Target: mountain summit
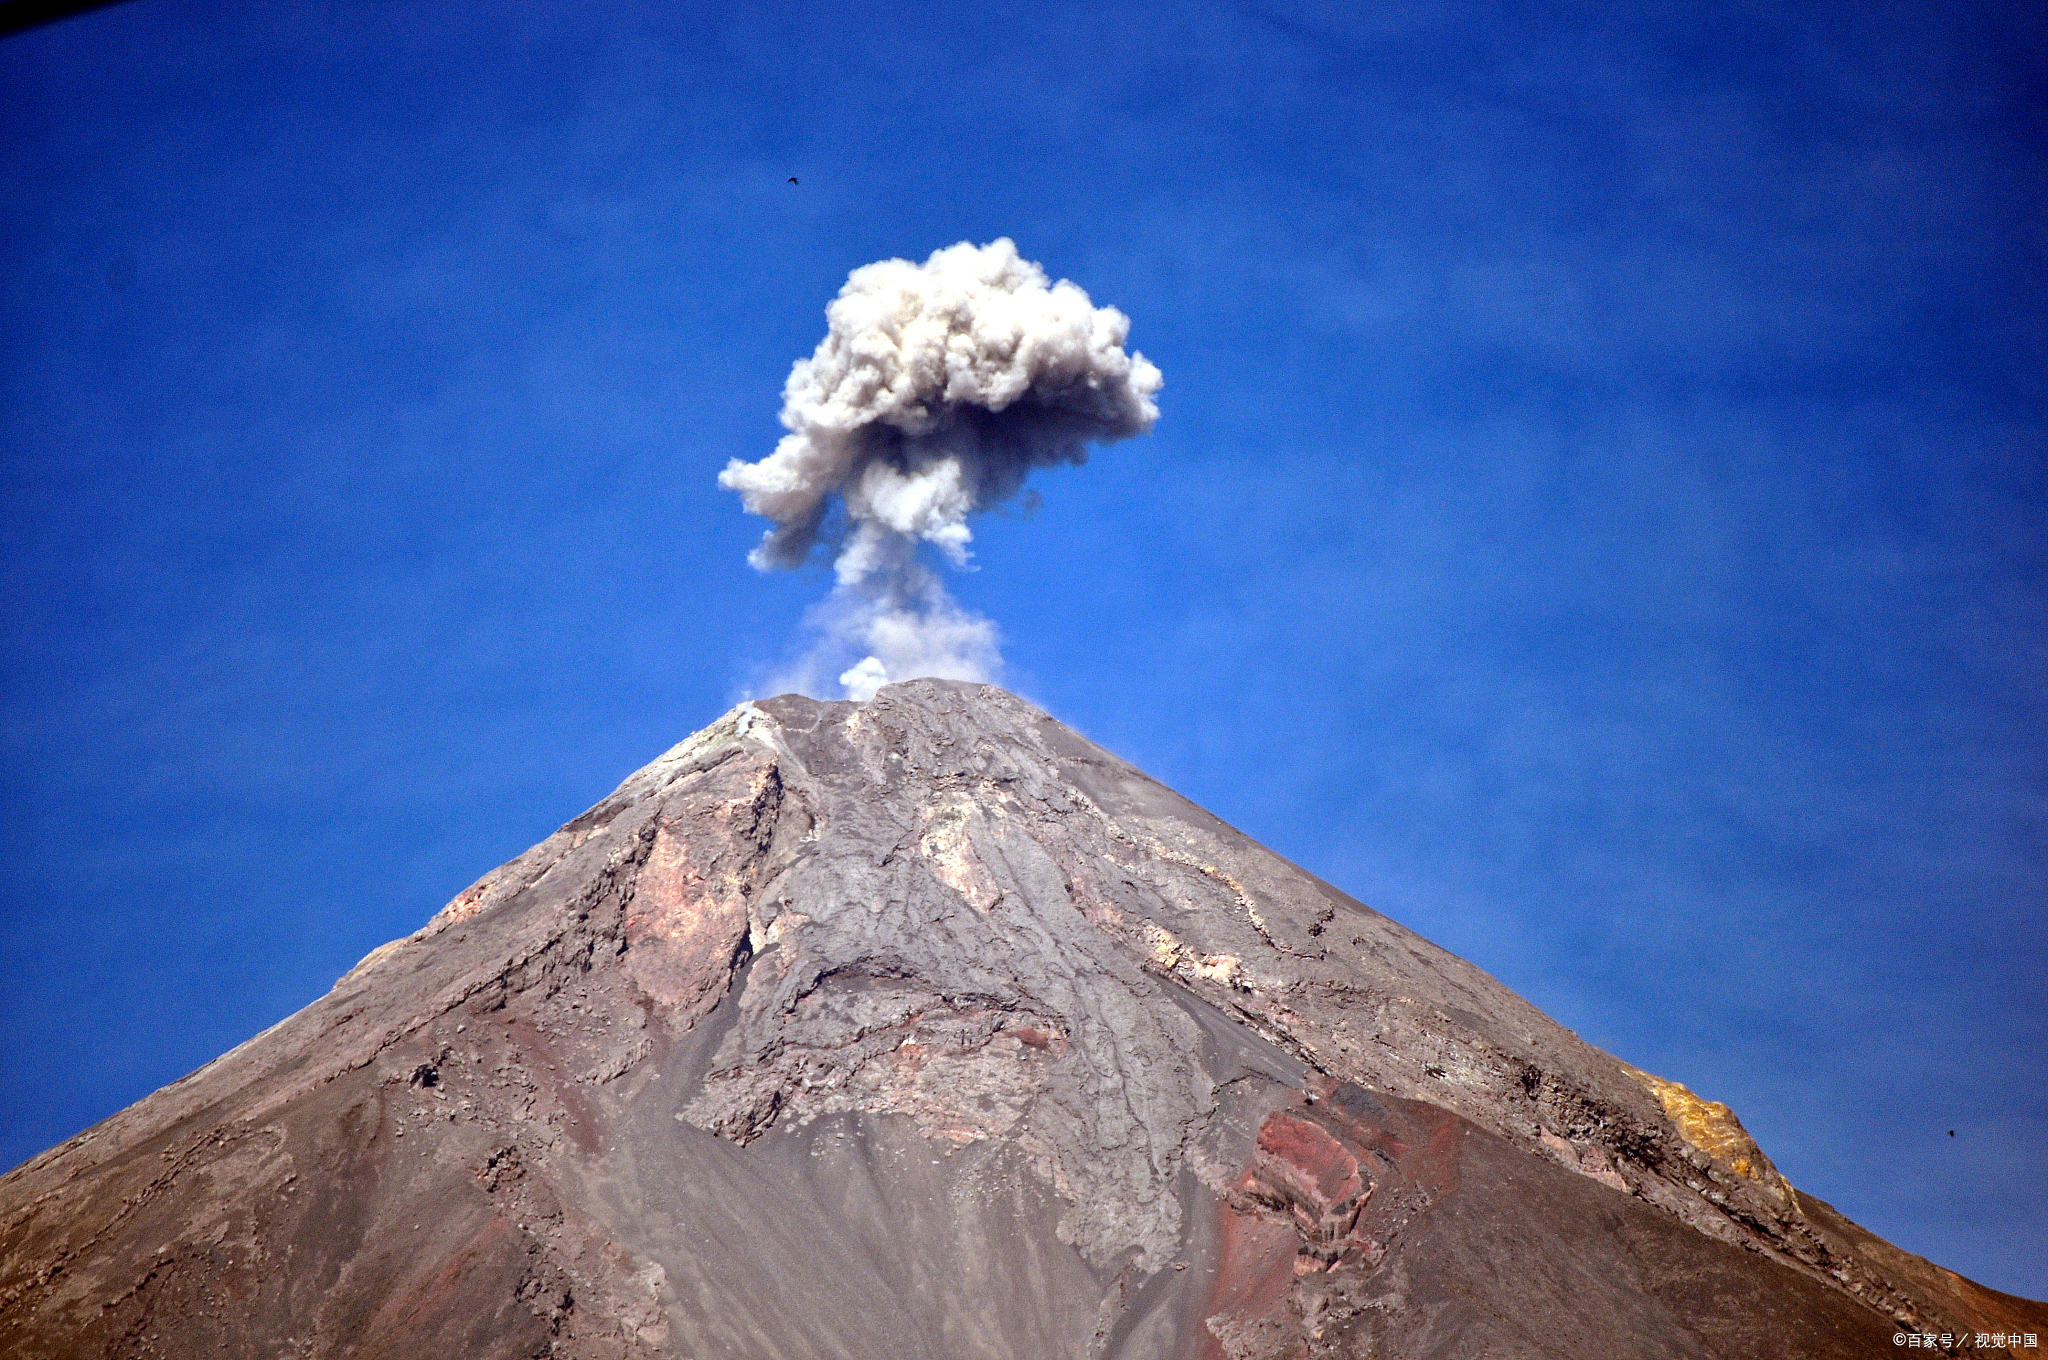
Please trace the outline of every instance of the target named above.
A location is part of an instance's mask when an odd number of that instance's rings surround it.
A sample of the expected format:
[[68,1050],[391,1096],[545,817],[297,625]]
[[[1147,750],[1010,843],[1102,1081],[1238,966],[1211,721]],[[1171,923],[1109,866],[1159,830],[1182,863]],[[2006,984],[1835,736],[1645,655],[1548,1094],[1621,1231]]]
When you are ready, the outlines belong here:
[[1023,701],[992,687],[918,679],[855,705],[785,697],[742,705],[628,779],[611,797],[461,894],[416,934],[379,948],[304,1011],[0,1180],[0,1352],[14,1357],[743,1357],[747,1360],[1279,1360],[1283,1357],[1870,1357],[1908,1332],[2048,1332],[2048,1306],[1992,1292],[1882,1242],[1786,1183],[1729,1111],[1588,1046],[1485,974],[1291,865]]

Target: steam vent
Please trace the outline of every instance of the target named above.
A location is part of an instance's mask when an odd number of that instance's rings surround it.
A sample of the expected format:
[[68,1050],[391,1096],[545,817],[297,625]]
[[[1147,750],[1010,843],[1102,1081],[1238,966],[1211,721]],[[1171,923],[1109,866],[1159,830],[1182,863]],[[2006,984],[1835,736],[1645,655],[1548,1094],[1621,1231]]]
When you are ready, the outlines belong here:
[[1895,1332],[2048,1333],[2048,1305],[1996,1293],[1888,1245],[1788,1184],[1728,1110],[1593,1049],[1476,969],[1294,867],[1024,702],[992,687],[922,680],[885,687],[866,705],[786,697],[741,706],[631,777],[609,798],[459,896],[415,934],[379,948],[298,1015],[0,1179],[0,1354],[19,1359],[146,1356],[814,1360],[1279,1360],[1283,1357],[1870,1357],[1893,1352]]

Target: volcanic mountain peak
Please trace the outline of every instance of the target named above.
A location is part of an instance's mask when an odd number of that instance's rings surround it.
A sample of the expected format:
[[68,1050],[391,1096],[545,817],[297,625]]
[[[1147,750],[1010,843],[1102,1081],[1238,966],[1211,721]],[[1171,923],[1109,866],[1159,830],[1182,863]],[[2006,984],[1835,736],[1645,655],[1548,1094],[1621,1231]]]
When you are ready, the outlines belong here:
[[28,1357],[173,1353],[504,1356],[1281,1357],[1319,1355],[1711,1356],[1768,1343],[1789,1354],[1858,1355],[1907,1328],[2040,1327],[2043,1307],[1991,1293],[1876,1240],[1786,1184],[1728,1110],[1594,1050],[1479,971],[1289,864],[1017,698],[990,687],[919,679],[855,705],[786,697],[742,705],[629,778],[611,797],[461,894],[417,933],[374,952],[298,1016],[0,1180],[0,1350]]

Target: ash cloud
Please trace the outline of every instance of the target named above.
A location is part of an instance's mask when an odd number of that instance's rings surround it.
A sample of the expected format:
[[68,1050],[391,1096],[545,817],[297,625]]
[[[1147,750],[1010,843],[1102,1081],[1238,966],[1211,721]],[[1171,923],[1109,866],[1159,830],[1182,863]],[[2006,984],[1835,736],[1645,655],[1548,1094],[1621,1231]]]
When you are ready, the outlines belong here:
[[1139,353],[1124,351],[1130,320],[1115,308],[1094,306],[1084,290],[1064,279],[1054,284],[1006,238],[978,247],[966,242],[939,250],[922,264],[896,258],[857,268],[827,310],[828,333],[812,356],[793,365],[780,418],[789,433],[759,462],[730,461],[718,481],[773,524],[749,559],[760,570],[797,567],[823,546],[833,553],[836,588],[810,619],[820,639],[786,682],[814,694],[840,659],[861,657],[836,677],[848,697],[865,701],[884,683],[924,676],[993,680],[1001,665],[996,625],[955,603],[922,551],[927,544],[956,568],[970,564],[971,516],[1015,498],[1034,468],[1085,463],[1090,447],[1148,432],[1156,420],[1160,371]]

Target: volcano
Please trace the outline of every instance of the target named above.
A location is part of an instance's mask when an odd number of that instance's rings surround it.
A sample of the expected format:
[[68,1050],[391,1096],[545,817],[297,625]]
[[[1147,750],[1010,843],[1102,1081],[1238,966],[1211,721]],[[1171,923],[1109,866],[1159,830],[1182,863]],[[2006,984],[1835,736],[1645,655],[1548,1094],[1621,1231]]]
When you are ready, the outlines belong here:
[[1280,1360],[1291,1357],[1872,1357],[1908,1333],[2011,1339],[2048,1330],[2048,1306],[1987,1290],[1879,1240],[1786,1182],[1728,1109],[1595,1050],[1480,971],[1293,866],[1023,701],[992,687],[917,679],[855,705],[790,696],[742,705],[629,778],[612,796],[458,896],[416,933],[377,949],[303,1012],[0,1179],[0,1353],[15,1357],[731,1357],[737,1360]]

